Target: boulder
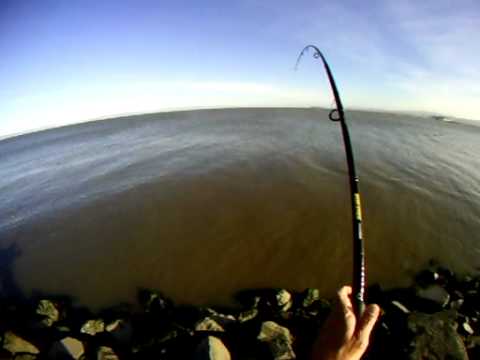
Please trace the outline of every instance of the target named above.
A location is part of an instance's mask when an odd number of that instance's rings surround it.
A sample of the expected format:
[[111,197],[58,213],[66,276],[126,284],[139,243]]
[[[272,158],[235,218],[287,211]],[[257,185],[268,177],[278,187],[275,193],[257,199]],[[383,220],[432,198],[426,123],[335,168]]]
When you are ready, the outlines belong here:
[[426,360],[446,359],[455,360],[469,360],[464,343],[456,331],[455,313],[451,311],[444,311],[433,314],[415,313],[410,314],[408,321],[408,328],[412,334],[412,338],[408,352],[408,359],[415,360],[419,359]]
[[84,346],[82,342],[74,338],[70,337],[66,337],[62,339],[53,343],[48,355],[48,358],[53,359],[72,359],[77,360],[81,358],[85,351]]
[[[14,360],[33,360],[37,359],[37,355],[31,354],[19,354],[14,357]],[[0,357],[0,359],[4,359],[2,358]]]
[[462,325],[462,329],[465,334],[468,335],[474,335],[474,331],[471,326],[468,322],[469,321],[465,321],[460,325]]
[[234,324],[238,321],[237,320],[234,316],[230,314],[226,314],[218,312],[211,308],[208,308],[204,311],[206,311],[207,317],[208,317],[214,320],[220,325],[224,327]]
[[409,314],[410,312],[410,310],[401,303],[398,301],[395,300],[391,302],[391,303],[395,309],[399,311],[404,314]]
[[223,327],[210,317],[207,317],[203,319],[196,323],[195,327],[195,331],[206,331],[219,332],[223,332],[225,331]]
[[286,290],[285,289],[281,289],[276,293],[275,297],[276,301],[276,305],[279,309],[281,311],[285,312],[289,310],[292,306],[293,303],[291,294]]
[[313,288],[309,288],[304,291],[303,295],[302,306],[306,308],[310,307],[312,305],[317,301],[320,300],[320,294],[318,289]]
[[213,336],[209,336],[202,340],[198,346],[195,352],[194,360],[231,360],[231,356],[230,353],[223,343],[219,338]]
[[262,323],[260,332],[257,337],[259,341],[267,343],[271,353],[274,360],[284,360],[295,359],[296,357],[292,347],[293,339],[292,335],[290,333],[289,329],[283,327],[272,321],[267,321]]
[[243,323],[251,320],[255,318],[259,313],[258,309],[254,308],[252,308],[252,309],[241,312],[238,316],[238,321],[241,323]]
[[173,303],[168,299],[158,292],[146,289],[139,290],[138,296],[139,302],[142,306],[145,312],[147,312],[159,314],[172,309]]
[[34,345],[20,337],[8,330],[4,335],[3,342],[3,348],[9,352],[14,355],[20,353],[37,354],[41,351]]
[[443,308],[447,305],[450,299],[449,293],[442,287],[438,285],[433,285],[423,289],[418,289],[417,296],[421,299],[433,302],[437,304]]
[[131,322],[122,319],[118,319],[105,326],[105,330],[110,333],[114,340],[123,345],[126,345],[130,343],[132,339],[133,330]]
[[449,305],[450,309],[460,310],[464,303],[464,299],[460,299],[462,298],[449,302],[451,303]]
[[112,348],[104,346],[102,346],[98,349],[97,354],[97,360],[119,360],[119,358],[115,353]]
[[420,272],[416,275],[415,280],[417,284],[423,287],[429,286],[436,283],[439,279],[440,277],[439,275],[436,271],[429,269]]
[[37,306],[36,310],[36,314],[42,317],[41,324],[44,326],[49,327],[59,320],[60,313],[56,306],[52,301],[48,300],[40,300]]
[[97,334],[105,331],[105,325],[102,319],[96,319],[94,320],[89,320],[81,327],[80,332],[83,333],[93,336]]

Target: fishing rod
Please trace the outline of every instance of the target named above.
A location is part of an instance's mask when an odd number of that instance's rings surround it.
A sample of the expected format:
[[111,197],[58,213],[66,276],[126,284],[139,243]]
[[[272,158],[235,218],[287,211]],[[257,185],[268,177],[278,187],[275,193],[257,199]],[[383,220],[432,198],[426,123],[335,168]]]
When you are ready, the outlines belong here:
[[357,317],[363,313],[365,309],[365,304],[364,302],[366,277],[364,244],[362,228],[362,212],[359,188],[359,180],[356,174],[353,154],[349,132],[345,119],[344,110],[334,78],[330,68],[322,52],[315,45],[307,45],[300,53],[297,59],[295,68],[297,69],[301,59],[306,52],[310,49],[314,50],[313,57],[316,59],[321,59],[327,74],[328,78],[334,97],[336,108],[329,112],[329,120],[340,123],[343,137],[345,150],[348,169],[352,210],[353,232],[353,295],[354,299],[353,304]]

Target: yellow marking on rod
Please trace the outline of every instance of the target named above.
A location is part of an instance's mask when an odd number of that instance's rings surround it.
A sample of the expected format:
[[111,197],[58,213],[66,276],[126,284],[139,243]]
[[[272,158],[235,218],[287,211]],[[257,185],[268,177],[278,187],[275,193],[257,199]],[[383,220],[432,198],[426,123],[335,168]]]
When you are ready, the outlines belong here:
[[357,220],[362,221],[362,215],[361,204],[360,195],[361,194],[357,193],[355,194],[354,195],[354,200],[355,204],[356,216]]

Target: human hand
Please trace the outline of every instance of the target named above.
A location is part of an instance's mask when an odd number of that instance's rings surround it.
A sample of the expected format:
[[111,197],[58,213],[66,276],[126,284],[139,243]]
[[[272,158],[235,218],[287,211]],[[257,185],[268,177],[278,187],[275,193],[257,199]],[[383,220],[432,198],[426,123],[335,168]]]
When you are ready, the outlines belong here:
[[314,345],[311,360],[360,360],[368,347],[370,334],[380,314],[380,309],[378,305],[373,304],[367,306],[363,315],[358,321],[354,313],[352,303],[350,297],[353,289],[349,286],[344,286],[338,292],[338,302],[326,321]]

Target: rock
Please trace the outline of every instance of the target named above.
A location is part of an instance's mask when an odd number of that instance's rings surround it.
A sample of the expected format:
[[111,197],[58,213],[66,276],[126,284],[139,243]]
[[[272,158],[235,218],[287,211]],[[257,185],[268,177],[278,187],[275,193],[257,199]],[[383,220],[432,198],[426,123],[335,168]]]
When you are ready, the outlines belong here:
[[467,349],[472,348],[479,347],[480,349],[480,336],[472,336],[468,338],[465,344],[467,348]]
[[455,275],[450,269],[443,267],[439,266],[441,267],[437,267],[436,271],[439,275],[439,277],[442,283],[448,283],[454,281],[455,277]]
[[291,308],[292,304],[292,297],[290,293],[286,290],[282,289],[277,292],[276,296],[276,302],[279,309],[284,312],[289,310]]
[[4,335],[3,344],[3,348],[12,354],[25,353],[33,354],[37,354],[41,351],[34,345],[18,336],[12,332],[8,331]]
[[125,345],[131,342],[133,332],[132,325],[129,321],[118,319],[109,324],[105,328],[105,330],[110,333],[115,340],[119,343]]
[[109,332],[113,332],[117,330],[122,326],[123,322],[123,320],[119,319],[116,320],[110,323],[105,326],[105,331]]
[[105,330],[105,325],[102,319],[97,319],[95,320],[89,320],[81,327],[80,332],[83,333],[93,336],[97,334],[97,333],[104,332]]
[[450,311],[444,311],[433,314],[415,313],[410,314],[408,321],[408,328],[411,332],[413,336],[407,358],[412,360],[423,359],[428,360],[432,359],[469,360],[464,343],[456,331],[455,317],[455,313]]
[[306,308],[311,306],[312,304],[320,299],[320,294],[318,289],[313,288],[309,288],[304,291],[303,295],[304,297],[302,302],[302,306]]
[[415,280],[418,285],[425,287],[430,285],[435,284],[440,277],[438,273],[432,270],[426,270],[422,271],[416,275]]
[[437,304],[442,307],[445,307],[448,303],[450,299],[449,293],[439,285],[433,285],[424,289],[420,289],[417,291],[417,295],[420,299],[431,301]]
[[[19,354],[14,357],[14,360],[33,360],[37,359],[37,355],[31,354]],[[4,359],[2,358],[0,358],[0,359]]]
[[391,302],[392,305],[401,312],[405,314],[409,314],[410,312],[411,311],[398,301],[395,300]]
[[242,323],[246,322],[253,319],[257,316],[259,312],[258,309],[255,308],[241,312],[238,316],[238,321]]
[[456,299],[458,300],[451,301],[449,305],[450,309],[452,309],[459,310],[462,306],[464,302],[464,299]]
[[210,336],[201,341],[197,348],[195,352],[195,360],[230,360],[231,356],[228,350],[225,346],[221,340],[216,337]]
[[138,295],[139,301],[143,308],[145,312],[157,313],[157,314],[171,309],[173,305],[171,301],[159,293],[151,290],[145,289],[140,290]]
[[[159,337],[158,342],[159,344],[166,343],[174,339],[179,338],[182,334],[179,330],[175,329],[169,331],[160,338]],[[192,334],[188,334],[192,336],[194,335]]]
[[98,349],[97,354],[97,360],[119,360],[119,358],[115,353],[112,348],[104,346],[102,346]]
[[195,326],[195,331],[212,331],[223,332],[225,331],[223,327],[216,322],[216,321],[209,317],[207,317],[202,320],[199,321]]
[[85,351],[84,346],[82,342],[74,338],[70,337],[66,337],[62,339],[53,343],[48,355],[48,358],[53,359],[73,359],[77,360],[81,358]]
[[55,305],[54,303],[49,300],[40,300],[40,301],[37,306],[36,311],[36,313],[44,318],[41,320],[41,324],[47,327],[49,327],[59,320],[60,315],[59,311]]
[[66,333],[70,333],[71,331],[71,329],[67,326],[58,326],[60,327],[56,327],[56,330],[60,332]]
[[257,308],[260,304],[265,296],[265,291],[264,291],[257,289],[247,289],[249,290],[244,290],[237,292],[234,296],[236,301],[244,308]]
[[331,303],[327,300],[320,298],[320,294],[318,289],[310,288],[305,290],[302,294],[301,303],[296,307],[295,311],[295,315],[304,319],[312,319],[316,318],[323,317],[329,313],[331,308]]
[[465,333],[469,335],[473,335],[474,333],[474,331],[470,325],[467,321],[466,321],[462,323],[462,327]]
[[267,321],[262,323],[260,332],[257,338],[259,341],[267,343],[269,347],[274,360],[284,360],[295,359],[296,357],[292,347],[293,339],[292,335],[290,333],[289,329],[283,327],[272,321]]
[[223,327],[231,325],[237,322],[237,320],[233,315],[220,313],[210,308],[206,309],[207,316],[216,321],[219,325]]

